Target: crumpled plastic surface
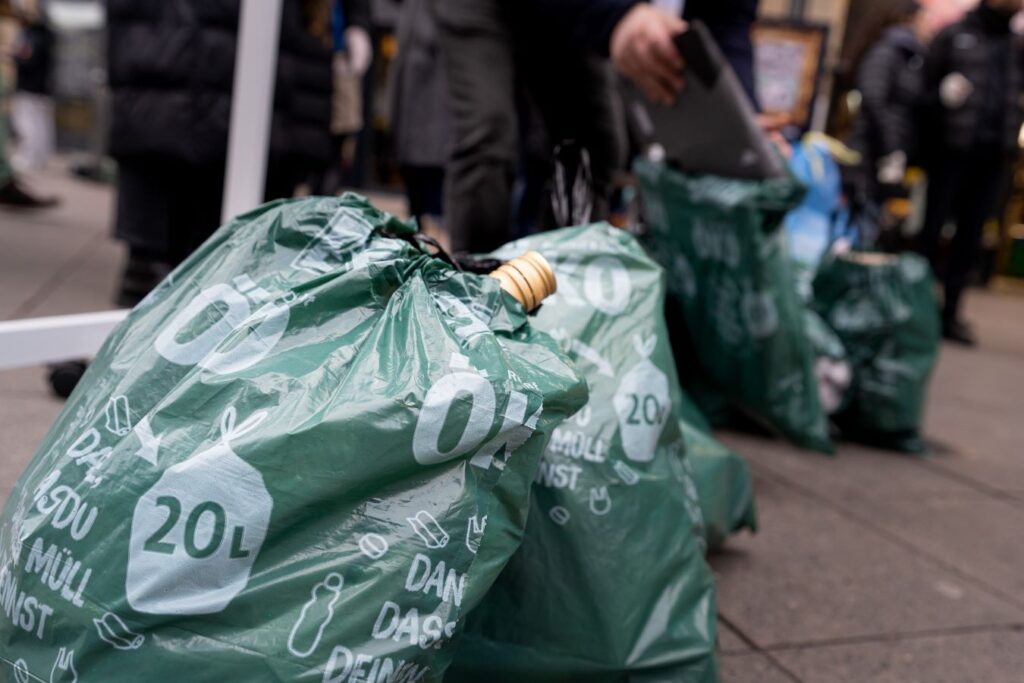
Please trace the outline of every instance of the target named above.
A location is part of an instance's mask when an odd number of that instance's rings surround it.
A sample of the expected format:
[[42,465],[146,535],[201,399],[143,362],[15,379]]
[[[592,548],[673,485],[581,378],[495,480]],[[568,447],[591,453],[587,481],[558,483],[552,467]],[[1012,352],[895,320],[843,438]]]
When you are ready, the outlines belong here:
[[940,343],[940,320],[929,264],[914,253],[893,256],[855,252],[825,259],[814,281],[813,307],[835,332],[846,348],[853,371],[853,381],[843,405],[834,418],[845,437],[858,439],[873,445],[919,454],[926,449],[919,432],[926,403],[928,382],[937,360]]
[[495,256],[505,259],[531,249],[545,255],[557,273],[558,293],[543,304],[533,324],[554,336],[588,379],[591,399],[587,406],[555,430],[534,483],[530,515],[523,543],[480,607],[472,612],[447,681],[589,681],[717,681],[715,658],[716,619],[713,580],[705,561],[700,506],[688,468],[678,416],[681,397],[664,320],[664,273],[629,234],[604,224],[535,235],[502,248]]
[[501,571],[523,533],[530,484],[551,430],[587,402],[586,384],[548,336],[535,332],[519,304],[490,278],[460,273],[408,241],[413,229],[354,196],[268,204],[224,226],[129,316],[108,339],[18,483],[0,521],[0,679],[14,681],[352,681],[441,681],[463,619]]
[[814,372],[817,379],[820,403],[827,414],[832,415],[838,412],[846,405],[853,372],[846,350],[841,340],[816,311],[808,307],[804,312],[805,328],[815,354]]
[[710,426],[696,405],[684,390],[679,411],[680,426],[686,445],[686,461],[696,486],[704,523],[704,535],[709,551],[720,549],[729,537],[744,530],[756,532],[758,528],[753,482],[749,466],[745,459],[728,448],[714,437]]
[[634,168],[642,190],[652,255],[666,268],[671,304],[680,308],[692,349],[692,368],[681,367],[687,387],[691,376],[704,374],[714,388],[723,393],[747,414],[805,448],[832,453],[827,418],[820,404],[813,367],[814,355],[804,330],[803,307],[797,292],[780,225],[784,215],[801,201],[803,188],[793,177],[756,181],[685,175],[660,164],[641,161]]

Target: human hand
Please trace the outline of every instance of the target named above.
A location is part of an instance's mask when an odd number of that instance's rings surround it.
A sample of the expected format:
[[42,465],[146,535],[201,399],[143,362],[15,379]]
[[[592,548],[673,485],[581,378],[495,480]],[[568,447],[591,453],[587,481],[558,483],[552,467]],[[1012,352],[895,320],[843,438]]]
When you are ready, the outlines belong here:
[[687,24],[680,18],[646,3],[639,3],[627,12],[613,30],[610,43],[611,60],[617,70],[635,83],[650,100],[664,104],[671,104],[684,86],[682,74],[684,62],[674,43],[674,37],[686,30]]

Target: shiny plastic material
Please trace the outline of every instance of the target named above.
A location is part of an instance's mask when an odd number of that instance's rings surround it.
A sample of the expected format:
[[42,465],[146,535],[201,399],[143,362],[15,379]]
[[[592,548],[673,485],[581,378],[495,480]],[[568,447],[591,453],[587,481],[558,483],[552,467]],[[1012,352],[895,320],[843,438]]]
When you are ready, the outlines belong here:
[[698,408],[684,391],[679,411],[680,425],[686,444],[686,461],[696,486],[704,523],[704,534],[709,551],[721,548],[729,536],[745,529],[755,532],[758,527],[752,477],[747,461],[714,438],[710,427]]
[[804,190],[793,177],[756,181],[685,175],[658,164],[642,161],[635,168],[642,190],[653,255],[666,269],[673,302],[680,307],[694,353],[695,374],[703,373],[742,410],[803,447],[832,453],[827,419],[820,403],[813,367],[814,355],[804,330],[803,305],[799,298],[780,226],[784,214],[799,203]]
[[688,473],[678,415],[681,398],[663,317],[664,281],[662,272],[629,234],[603,224],[542,234],[508,245],[494,256],[504,259],[534,248],[550,261],[558,279],[559,292],[539,309],[533,324],[556,338],[587,378],[592,398],[587,406],[555,430],[534,483],[530,516],[524,542],[481,606],[471,613],[447,682],[662,681],[716,682],[714,651],[716,619],[712,577],[704,560],[701,515],[694,485]]
[[520,305],[491,278],[459,273],[412,242],[412,229],[353,195],[268,204],[224,226],[113,332],[10,496],[0,527],[0,674],[2,680],[165,681],[440,681],[464,616],[480,599],[513,553],[525,523],[529,489],[551,429],[586,403],[586,385],[550,337],[534,331]]
[[883,447],[915,453],[923,452],[925,447],[919,433],[927,396],[927,386],[938,355],[940,340],[940,321],[929,264],[919,256],[853,253],[824,260],[814,282],[814,307],[836,333],[847,350],[853,370],[853,382],[843,405],[834,418],[845,436]]

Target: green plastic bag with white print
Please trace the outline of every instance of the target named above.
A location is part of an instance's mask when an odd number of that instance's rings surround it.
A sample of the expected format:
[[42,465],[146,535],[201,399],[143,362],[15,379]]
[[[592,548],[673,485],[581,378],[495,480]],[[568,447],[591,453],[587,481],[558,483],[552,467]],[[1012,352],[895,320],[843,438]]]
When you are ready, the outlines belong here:
[[410,226],[376,210],[358,196],[268,204],[223,227],[113,332],[19,481],[0,522],[0,680],[103,681],[439,681],[444,675],[464,615],[483,596],[514,550],[524,522],[531,479],[551,429],[586,403],[586,385],[550,338],[534,331],[520,305],[491,278],[463,274],[417,247]]
[[686,461],[696,486],[704,523],[704,534],[709,551],[721,549],[728,537],[744,530],[756,532],[758,527],[752,476],[747,461],[714,438],[712,430],[697,406],[684,390],[679,410],[680,428],[683,434],[686,448]]
[[825,259],[815,277],[813,307],[835,332],[847,350],[853,378],[843,404],[833,417],[843,435],[869,444],[911,453],[920,453],[926,450],[920,431],[927,398],[927,387],[938,356],[940,341],[940,319],[929,264],[915,254],[894,255],[854,252]]
[[603,224],[544,233],[508,245],[494,255],[501,260],[531,249],[543,254],[557,274],[558,294],[544,302],[533,323],[556,338],[587,378],[591,397],[587,406],[555,430],[535,480],[530,515],[523,544],[480,607],[471,613],[447,681],[592,681],[717,681],[714,653],[716,618],[712,576],[705,562],[700,507],[684,454],[684,443],[677,416],[680,394],[663,316],[664,282],[662,271],[629,234]]
[[798,204],[805,190],[793,176],[757,181],[686,175],[659,164],[641,161],[634,167],[642,192],[652,254],[666,269],[672,305],[679,306],[693,350],[691,367],[681,367],[684,378],[705,376],[748,415],[802,447],[832,453],[827,418],[820,404],[813,367],[814,356],[804,330],[803,305],[798,296],[780,225],[785,213]]

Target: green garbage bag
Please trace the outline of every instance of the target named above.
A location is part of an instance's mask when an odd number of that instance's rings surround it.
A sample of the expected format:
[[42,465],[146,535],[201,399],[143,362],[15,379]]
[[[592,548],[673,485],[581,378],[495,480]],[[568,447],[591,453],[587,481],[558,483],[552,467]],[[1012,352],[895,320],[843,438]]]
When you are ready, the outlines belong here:
[[520,306],[491,278],[461,274],[408,241],[412,229],[354,196],[268,204],[225,225],[112,333],[18,483],[0,519],[0,672],[2,680],[191,681],[440,681],[465,613],[478,603],[515,548],[524,525],[530,485],[550,431],[586,403],[586,385],[550,338],[533,330]]
[[816,311],[805,307],[804,312],[805,328],[815,355],[814,370],[818,385],[819,399],[823,409],[829,416],[837,413],[845,404],[849,387],[852,381],[852,370],[846,350],[841,340]]
[[[796,291],[780,225],[783,216],[800,201],[804,188],[792,177],[759,182],[682,174],[659,164],[643,161],[634,166],[643,195],[652,254],[667,270],[671,301],[680,307],[697,371],[704,374],[744,412],[803,447],[831,453],[827,420],[819,401],[813,367],[813,353],[805,334],[801,302]],[[692,375],[683,367],[684,378]]]
[[714,653],[716,618],[713,580],[704,559],[700,509],[684,456],[684,444],[677,417],[680,395],[663,318],[664,282],[662,272],[629,234],[604,224],[545,233],[508,245],[495,255],[501,259],[531,249],[545,255],[557,274],[558,294],[543,305],[533,324],[558,339],[588,379],[591,399],[587,406],[555,430],[534,483],[530,515],[523,544],[479,608],[472,612],[446,682],[527,681],[717,681]]
[[719,549],[729,536],[745,529],[757,532],[757,515],[751,473],[746,461],[713,437],[711,428],[696,405],[684,390],[679,412],[680,424],[686,447],[686,462],[696,486],[704,524],[704,534],[709,551]]
[[814,281],[813,307],[838,335],[847,350],[853,370],[853,382],[843,406],[834,417],[844,436],[858,439],[877,446],[915,453],[925,451],[919,432],[925,406],[928,382],[937,359],[940,342],[940,320],[929,267],[926,261],[917,255],[905,254],[899,256],[871,253],[851,253],[828,259],[822,264]]

